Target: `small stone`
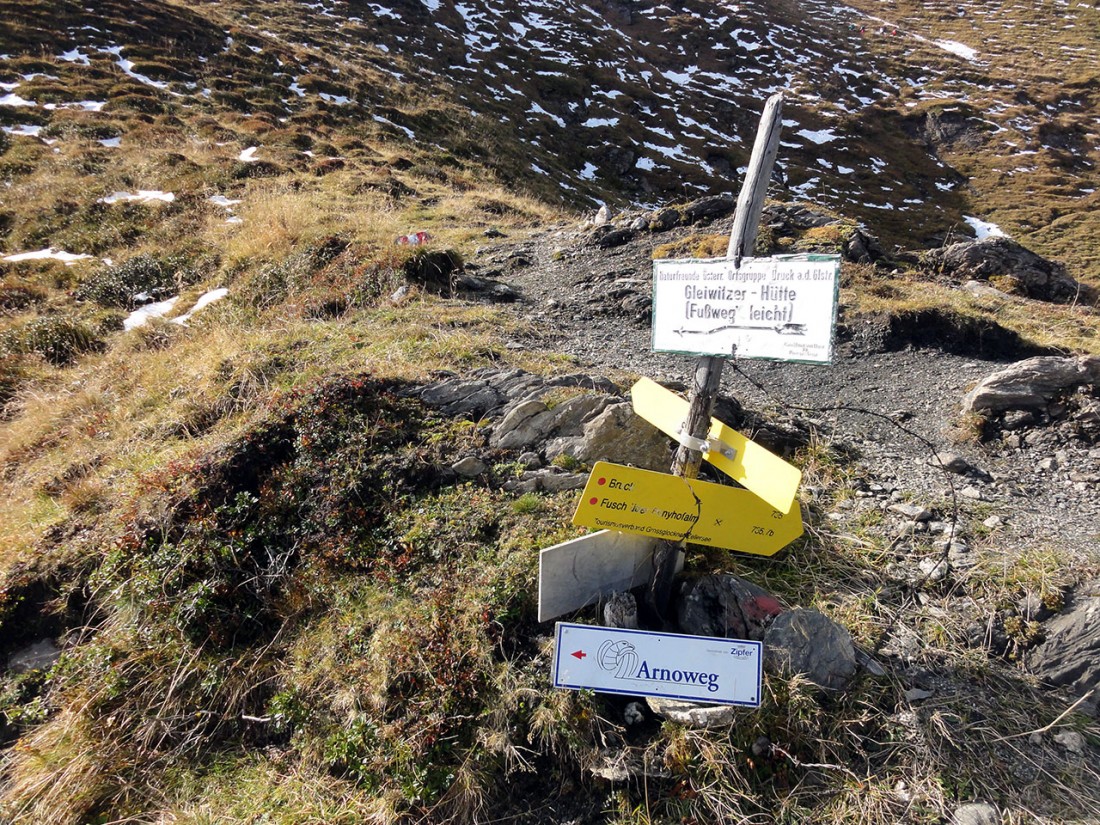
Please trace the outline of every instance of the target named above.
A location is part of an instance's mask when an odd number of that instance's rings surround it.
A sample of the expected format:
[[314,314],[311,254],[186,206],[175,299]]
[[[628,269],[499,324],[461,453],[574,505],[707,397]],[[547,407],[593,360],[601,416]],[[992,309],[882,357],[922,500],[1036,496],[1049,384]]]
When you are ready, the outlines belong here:
[[657,697],[647,697],[646,701],[651,711],[660,716],[683,725],[699,728],[727,727],[733,725],[736,720],[738,707],[732,706],[701,704]]
[[935,692],[914,687],[905,691],[904,698],[909,702],[920,701],[932,697]]
[[1084,755],[1086,747],[1086,742],[1083,736],[1079,731],[1061,731],[1053,737],[1054,741],[1071,753],[1079,756]]
[[828,690],[844,690],[858,670],[854,645],[848,631],[818,611],[809,609],[798,609],[780,613],[764,633],[765,667],[770,671],[785,674],[802,673],[811,683]]
[[1000,516],[994,515],[983,521],[983,526],[992,530],[1000,528],[1005,524],[1003,520]]
[[961,806],[956,810],[952,820],[953,825],[1000,825],[1001,821],[1000,813],[996,807],[987,803],[980,802],[978,803],[969,803]]
[[644,706],[639,702],[630,702],[624,709],[623,715],[625,724],[631,726],[639,724],[645,721],[645,717]]
[[636,232],[646,230],[648,227],[648,223],[644,217],[638,217],[628,226],[631,230]]
[[1056,458],[1052,457],[1048,457],[1040,461],[1037,466],[1040,470],[1049,472],[1058,469],[1059,464]]
[[[1029,411],[1019,410],[1012,410],[1005,413],[1002,420],[1002,426],[1007,430],[1016,430],[1024,427],[1033,425],[1036,421],[1034,414]],[[1017,442],[1019,440],[1017,435]]]
[[529,451],[523,453],[519,456],[518,461],[522,466],[529,470],[535,470],[542,467],[542,460],[537,452]]
[[888,511],[912,520],[918,522],[930,520],[933,516],[933,512],[919,505],[899,502],[892,504],[887,507]]
[[390,295],[390,301],[395,304],[400,303],[409,295],[410,289],[408,285],[403,285]]
[[952,452],[940,452],[937,456],[932,459],[930,463],[934,466],[939,466],[949,472],[957,474],[965,474],[969,472],[973,469],[973,465],[960,455]]
[[945,579],[950,571],[950,565],[946,559],[938,558],[926,558],[919,561],[918,566],[922,574],[926,577],[929,582],[939,582]]
[[967,486],[958,491],[958,495],[961,497],[973,500],[982,500],[983,494],[981,490],[973,486]]
[[473,456],[468,456],[451,465],[451,469],[458,475],[467,478],[474,478],[479,476],[486,472],[487,466],[484,462]]

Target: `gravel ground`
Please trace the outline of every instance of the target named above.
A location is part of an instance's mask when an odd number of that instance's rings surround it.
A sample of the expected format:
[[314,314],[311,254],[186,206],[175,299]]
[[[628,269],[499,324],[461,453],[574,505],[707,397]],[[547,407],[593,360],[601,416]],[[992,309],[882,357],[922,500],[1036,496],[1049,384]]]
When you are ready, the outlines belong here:
[[[962,522],[1001,517],[993,538],[1008,553],[1038,543],[1077,554],[1092,563],[1099,559],[1100,501],[1096,494],[1100,465],[1100,447],[1055,431],[1027,434],[1023,448],[1007,448],[999,439],[983,444],[957,436],[962,397],[977,381],[1018,358],[996,360],[932,348],[895,348],[889,352],[863,342],[854,325],[847,325],[833,364],[825,366],[742,360],[724,369],[723,390],[747,408],[773,415],[792,413],[821,423],[830,440],[854,449],[861,465],[859,475],[878,488],[919,503],[940,504],[954,496],[967,516]],[[622,373],[644,375],[658,381],[686,383],[693,374],[694,357],[651,352],[649,318],[652,248],[691,231],[728,232],[728,219],[703,230],[679,229],[657,235],[643,234],[627,244],[604,250],[593,244],[590,230],[576,227],[546,228],[529,239],[486,247],[469,263],[471,273],[506,283],[520,293],[513,309],[539,329],[534,345],[572,355],[583,370],[623,380]],[[930,447],[898,425],[932,443],[937,451],[960,454],[981,472],[964,477],[930,465]],[[867,410],[878,415],[828,408],[839,407]]]

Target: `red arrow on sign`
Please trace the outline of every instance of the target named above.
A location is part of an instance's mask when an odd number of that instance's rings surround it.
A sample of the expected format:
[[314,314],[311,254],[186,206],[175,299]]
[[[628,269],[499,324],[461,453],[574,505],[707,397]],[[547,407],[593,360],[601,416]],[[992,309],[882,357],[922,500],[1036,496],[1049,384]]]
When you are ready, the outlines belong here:
[[582,660],[588,655],[579,649],[578,651],[574,652],[570,655],[580,660]]

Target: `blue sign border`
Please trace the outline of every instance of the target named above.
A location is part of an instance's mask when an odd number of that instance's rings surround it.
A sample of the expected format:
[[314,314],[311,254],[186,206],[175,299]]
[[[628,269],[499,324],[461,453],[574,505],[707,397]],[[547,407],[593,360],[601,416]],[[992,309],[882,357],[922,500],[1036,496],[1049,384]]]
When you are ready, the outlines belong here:
[[[691,702],[727,706],[758,708],[760,704],[762,689],[763,657],[763,642],[756,641],[707,636],[698,636],[687,634],[678,634],[561,622],[557,622],[555,630],[555,650],[553,660],[552,680],[554,688],[578,690],[591,690],[595,692],[631,696],[647,696]],[[605,631],[615,634],[637,635],[662,638],[704,640],[724,644],[748,645],[757,647],[756,701],[710,700],[694,695],[680,695],[661,692],[650,692],[634,690],[623,690],[587,685],[566,683],[559,680],[559,659],[563,655],[562,640],[563,629],[575,628],[587,631]]]

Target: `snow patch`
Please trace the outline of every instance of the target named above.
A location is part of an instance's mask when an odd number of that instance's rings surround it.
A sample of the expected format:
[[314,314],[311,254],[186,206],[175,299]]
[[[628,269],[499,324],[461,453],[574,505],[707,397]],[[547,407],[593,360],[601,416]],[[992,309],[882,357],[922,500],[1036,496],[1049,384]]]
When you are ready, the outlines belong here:
[[116,191],[112,195],[99,199],[97,202],[112,204],[122,201],[133,201],[144,203],[157,201],[166,203],[170,203],[174,201],[176,197],[174,193],[164,192],[157,190],[139,190],[135,193]]
[[836,135],[832,129],[814,131],[803,129],[795,133],[818,145],[829,143],[837,140],[839,136]]
[[32,260],[39,260],[50,259],[62,261],[68,266],[78,261],[91,258],[93,256],[86,254],[74,254],[51,247],[46,249],[30,252],[19,253],[3,257],[2,260],[9,262],[16,262]]
[[965,221],[974,231],[978,240],[980,240],[990,237],[1008,237],[1006,233],[997,225],[993,223],[984,221],[976,217],[970,216],[963,216]]
[[976,61],[979,53],[974,49],[956,41],[946,40],[934,40],[933,44],[944,50],[970,61]]
[[180,325],[186,325],[187,321],[196,313],[200,311],[210,304],[220,300],[227,296],[229,291],[227,288],[219,288],[207,292],[198,299],[193,307],[184,315],[171,320]]
[[172,310],[178,300],[178,296],[164,301],[148,304],[133,311],[123,322],[124,330],[128,331],[145,325],[150,319],[162,317]]

